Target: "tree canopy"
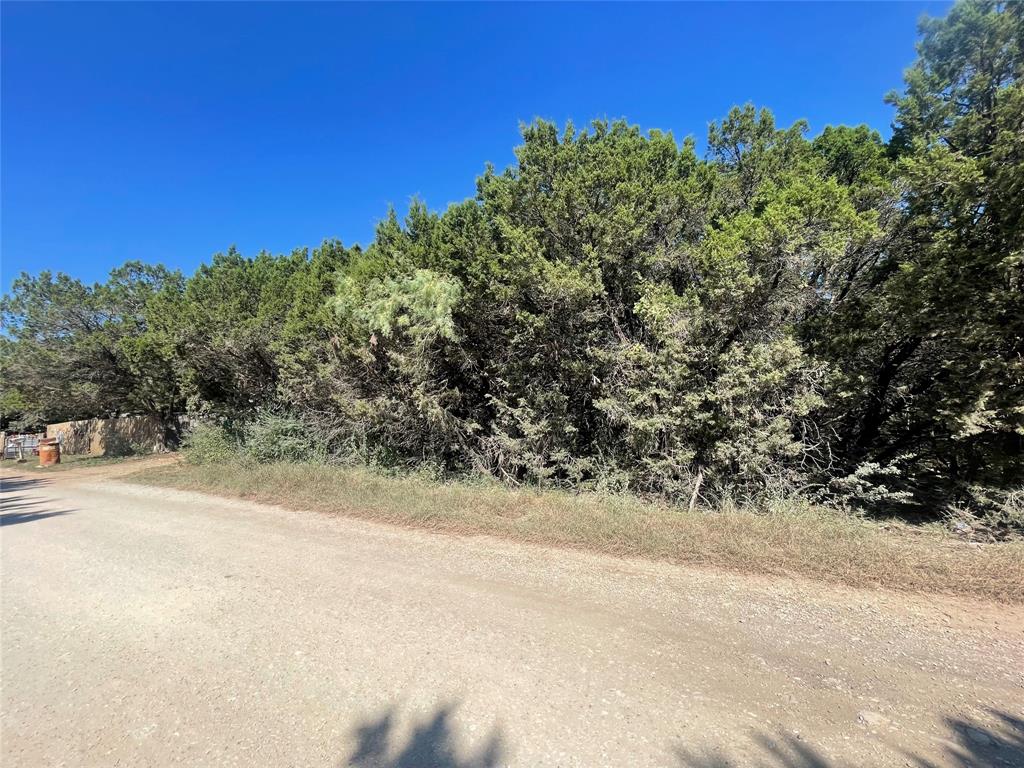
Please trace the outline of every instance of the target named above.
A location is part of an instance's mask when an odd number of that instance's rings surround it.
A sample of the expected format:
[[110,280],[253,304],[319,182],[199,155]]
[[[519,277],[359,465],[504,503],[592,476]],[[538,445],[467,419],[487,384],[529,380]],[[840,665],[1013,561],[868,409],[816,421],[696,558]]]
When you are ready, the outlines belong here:
[[804,122],[779,127],[768,109],[739,106],[709,128],[707,154],[699,158],[694,141],[616,121],[561,128],[541,119],[524,126],[514,166],[478,177],[475,196],[438,214],[416,200],[403,220],[390,210],[366,250],[331,241],[314,250],[247,258],[230,248],[190,277],[131,261],[98,286],[46,272],[19,278],[3,301],[3,418],[25,422],[136,412],[191,412],[237,429],[264,411],[290,415],[334,456],[398,465],[429,464],[447,472],[485,472],[508,481],[616,489],[680,499],[728,497],[753,503],[769,494],[800,494],[835,503],[939,510],[953,503],[983,509],[1022,483],[1024,460],[1024,13],[1020,4],[965,0],[944,18],[923,20],[917,61],[905,74],[905,88],[886,97],[897,111],[891,141],[866,126],[829,126],[812,139]]

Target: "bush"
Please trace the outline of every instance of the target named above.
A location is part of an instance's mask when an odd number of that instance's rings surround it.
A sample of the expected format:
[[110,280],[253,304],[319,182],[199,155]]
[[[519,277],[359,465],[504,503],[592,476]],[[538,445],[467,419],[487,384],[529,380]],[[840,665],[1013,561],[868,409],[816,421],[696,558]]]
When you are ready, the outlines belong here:
[[325,461],[327,454],[325,443],[317,431],[301,419],[286,413],[280,413],[269,410],[259,410],[254,418],[243,426],[244,452],[246,457],[258,463]]
[[913,496],[907,491],[897,490],[885,484],[887,478],[891,484],[897,482],[902,473],[896,462],[884,465],[875,462],[864,462],[855,467],[853,471],[845,476],[833,478],[824,493],[820,494],[820,500],[835,506],[858,510],[870,510],[886,506],[890,507],[909,502]]
[[199,465],[225,463],[237,458],[239,454],[239,444],[223,427],[212,424],[198,424],[189,432],[183,443],[183,452],[186,459],[189,463]]

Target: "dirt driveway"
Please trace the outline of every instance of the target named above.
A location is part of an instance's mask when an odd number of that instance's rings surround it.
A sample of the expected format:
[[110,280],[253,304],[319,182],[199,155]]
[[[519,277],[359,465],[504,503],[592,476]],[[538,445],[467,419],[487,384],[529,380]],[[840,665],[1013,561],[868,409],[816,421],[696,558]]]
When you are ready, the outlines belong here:
[[978,603],[841,589],[797,581],[769,580],[527,546],[480,537],[459,538],[127,484],[107,475],[11,473],[2,474],[2,762],[5,767],[50,765],[385,766],[702,766],[1024,766],[1024,610]]

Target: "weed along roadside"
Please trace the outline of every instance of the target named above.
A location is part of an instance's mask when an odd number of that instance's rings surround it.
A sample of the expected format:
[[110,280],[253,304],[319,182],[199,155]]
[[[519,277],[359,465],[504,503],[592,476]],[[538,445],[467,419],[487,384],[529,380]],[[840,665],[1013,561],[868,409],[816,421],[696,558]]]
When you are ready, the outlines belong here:
[[1014,603],[1024,602],[1024,541],[983,544],[960,541],[941,528],[922,529],[898,523],[884,525],[810,504],[792,502],[750,511],[730,504],[713,509],[677,507],[621,496],[507,488],[495,483],[441,482],[409,476],[383,475],[368,469],[307,463],[233,461],[196,464],[181,461],[125,475],[127,481],[223,495],[297,509],[348,516],[460,535],[487,534],[526,542],[769,575],[792,575],[853,586],[982,597]]

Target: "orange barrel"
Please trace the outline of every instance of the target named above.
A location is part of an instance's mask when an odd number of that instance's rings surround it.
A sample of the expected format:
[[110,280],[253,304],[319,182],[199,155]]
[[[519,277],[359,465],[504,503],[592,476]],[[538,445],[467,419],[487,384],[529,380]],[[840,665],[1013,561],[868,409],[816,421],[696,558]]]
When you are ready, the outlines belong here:
[[39,462],[40,466],[51,466],[60,463],[60,445],[55,441],[41,441],[38,447],[39,453]]

